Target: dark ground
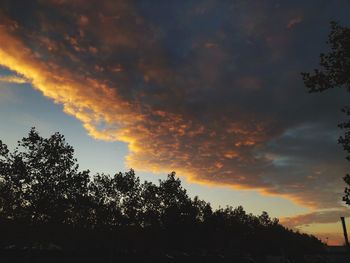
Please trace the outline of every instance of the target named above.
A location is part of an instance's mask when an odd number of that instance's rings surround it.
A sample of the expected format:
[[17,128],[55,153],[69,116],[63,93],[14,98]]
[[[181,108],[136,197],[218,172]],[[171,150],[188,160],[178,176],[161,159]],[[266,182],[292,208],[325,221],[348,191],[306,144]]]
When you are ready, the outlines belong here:
[[203,254],[190,255],[182,252],[156,253],[156,251],[147,253],[138,253],[134,251],[110,251],[106,250],[92,251],[83,250],[79,251],[45,250],[3,249],[0,252],[0,263],[14,263],[18,262],[29,263],[40,262],[44,263],[63,262],[87,262],[91,263],[104,262],[108,263],[117,262],[143,262],[188,263],[204,263],[208,262],[237,263],[288,263],[346,263],[350,262],[350,253],[340,253],[336,254],[326,252],[322,254],[314,255],[309,255],[289,256],[288,261],[279,255],[274,256],[252,255],[225,255],[215,254],[207,255]]

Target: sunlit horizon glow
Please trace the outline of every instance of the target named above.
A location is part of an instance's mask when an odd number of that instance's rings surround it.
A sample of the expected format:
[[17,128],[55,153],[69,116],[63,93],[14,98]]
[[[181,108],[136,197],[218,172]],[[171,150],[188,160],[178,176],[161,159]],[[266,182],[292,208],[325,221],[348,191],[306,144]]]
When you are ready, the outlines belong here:
[[[124,156],[125,166],[147,173],[167,173],[174,170],[185,180],[187,185],[196,184],[206,187],[221,187],[235,191],[256,191],[260,196],[285,199],[308,212],[280,218],[283,224],[308,232],[331,237],[330,244],[341,243],[341,232],[322,230],[319,224],[337,226],[340,216],[350,216],[349,208],[340,202],[344,185],[341,179],[347,169],[344,154],[336,143],[340,132],[336,126],[343,116],[337,112],[346,101],[348,95],[340,91],[317,96],[307,95],[299,72],[315,67],[319,52],[326,48],[325,43],[329,22],[339,10],[337,3],[332,6],[324,5],[316,15],[312,13],[309,5],[298,1],[289,5],[274,5],[267,0],[263,3],[235,1],[229,7],[224,3],[213,4],[209,1],[180,3],[171,10],[170,6],[139,5],[125,1],[109,1],[85,3],[78,1],[39,1],[26,9],[27,16],[22,16],[16,5],[5,1],[0,7],[0,65],[10,72],[0,75],[0,85],[25,84],[38,91],[55,103],[63,106],[63,111],[81,122],[90,137],[107,142],[122,142],[128,146]],[[268,14],[276,8],[280,13],[273,21]],[[315,25],[324,27],[321,33],[312,31]],[[338,17],[349,23],[344,10]],[[161,12],[169,12],[170,18],[161,17]],[[305,50],[300,50],[301,43],[305,43]],[[208,30],[203,30],[199,25],[206,25]],[[233,18],[230,12],[241,15]],[[217,13],[223,14],[219,20]]]

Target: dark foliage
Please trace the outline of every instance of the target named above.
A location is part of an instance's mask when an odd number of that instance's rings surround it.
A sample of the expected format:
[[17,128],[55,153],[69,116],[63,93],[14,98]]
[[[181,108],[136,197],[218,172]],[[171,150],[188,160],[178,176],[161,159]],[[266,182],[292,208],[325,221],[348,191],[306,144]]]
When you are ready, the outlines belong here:
[[0,247],[12,246],[23,247],[47,246],[54,244],[65,250],[94,249],[109,249],[115,251],[134,250],[138,253],[166,251],[185,251],[189,253],[248,253],[263,254],[283,251],[290,254],[311,253],[322,249],[323,244],[314,237],[289,230],[279,224],[278,219],[271,219],[265,211],[259,216],[247,214],[241,206],[235,208],[229,207],[213,210],[210,204],[196,197],[190,198],[173,171],[165,180],[160,180],[158,185],[148,182],[141,183],[133,170],[123,173],[118,173],[113,176],[102,174],[91,176],[89,171],[79,171],[73,148],[67,144],[63,136],[57,133],[46,139],[41,137],[33,127],[27,137],[18,142],[18,146],[13,152],[9,151],[6,145],[0,142]]
[[[327,43],[330,45],[331,49],[327,54],[320,54],[320,63],[321,69],[315,69],[313,73],[302,73],[305,84],[309,91],[310,92],[321,92],[328,89],[337,88],[343,88],[350,92],[350,28],[344,27],[335,22],[331,22],[331,32]],[[338,125],[340,128],[345,129],[344,136],[340,137],[338,142],[343,146],[344,150],[350,154],[350,120],[348,120]],[[349,187],[345,187],[345,193],[343,199],[350,206],[350,175],[348,174],[343,178]],[[346,106],[342,110],[348,117],[350,114],[350,106]],[[350,162],[350,155],[345,158]]]

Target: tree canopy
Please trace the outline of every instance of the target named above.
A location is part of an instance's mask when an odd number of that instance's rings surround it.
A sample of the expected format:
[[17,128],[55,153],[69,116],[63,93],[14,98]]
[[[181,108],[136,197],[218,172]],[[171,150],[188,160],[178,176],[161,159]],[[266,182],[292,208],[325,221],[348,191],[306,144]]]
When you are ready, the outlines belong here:
[[[321,92],[329,89],[338,88],[343,88],[350,92],[350,28],[345,27],[340,25],[336,22],[331,22],[331,31],[328,37],[327,43],[330,45],[330,50],[327,54],[321,53],[320,56],[320,69],[316,69],[311,73],[302,73],[303,79],[306,86],[310,92]],[[343,146],[344,150],[348,152],[347,160],[350,161],[350,119],[338,125],[340,128],[345,129],[344,135],[340,137],[338,142]],[[345,193],[343,199],[350,206],[350,175],[348,174],[344,177],[344,181],[349,186],[345,188]],[[348,117],[350,114],[350,106],[347,105],[341,109]]]
[[107,174],[99,174],[91,175],[89,170],[81,171],[74,156],[74,149],[65,140],[63,135],[56,133],[45,139],[33,128],[26,137],[19,141],[17,146],[11,153],[5,144],[0,141],[0,231],[3,238],[0,241],[0,248],[10,244],[23,245],[52,242],[66,248],[83,247],[105,247],[130,248],[192,251],[202,249],[213,251],[253,251],[261,253],[283,249],[292,252],[314,251],[320,249],[323,245],[319,240],[312,236],[292,231],[280,225],[277,219],[271,217],[265,212],[258,216],[246,213],[242,206],[213,209],[210,204],[196,197],[191,198],[173,171],[157,184],[150,182],[141,182],[133,170],[111,176]]

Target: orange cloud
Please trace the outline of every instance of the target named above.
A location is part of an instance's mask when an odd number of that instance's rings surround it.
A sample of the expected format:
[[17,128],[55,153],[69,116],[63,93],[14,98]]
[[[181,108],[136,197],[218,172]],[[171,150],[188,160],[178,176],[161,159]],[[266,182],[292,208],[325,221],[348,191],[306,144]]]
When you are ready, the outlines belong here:
[[8,75],[10,76],[0,76],[0,82],[13,83],[21,84],[28,83],[28,80],[20,76]]
[[282,218],[281,221],[284,225],[294,228],[295,227],[312,224],[318,223],[322,223],[322,224],[339,222],[340,221],[340,217],[350,217],[350,212],[348,208],[346,207],[342,207],[338,208],[325,210],[317,210],[312,212],[291,217]]
[[[265,133],[264,123],[256,123],[248,119],[235,122],[224,119],[216,123],[209,124],[207,128],[194,120],[188,120],[186,116],[176,113],[157,111],[147,107],[141,108],[122,99],[118,93],[118,88],[106,84],[102,81],[91,77],[78,75],[53,62],[44,62],[22,42],[3,27],[0,27],[0,64],[22,75],[31,82],[34,87],[57,103],[63,104],[65,112],[79,119],[92,137],[105,140],[118,140],[128,143],[130,152],[127,161],[128,165],[135,168],[149,171],[162,172],[176,170],[189,177],[192,181],[247,188],[259,188],[259,180],[249,176],[245,177],[237,166],[238,162],[242,165],[249,165],[259,161],[249,153],[249,149],[266,140],[270,136]],[[222,123],[225,123],[226,128],[221,128]],[[99,129],[102,124],[105,128]]]
[[[127,165],[136,169],[157,172],[168,172],[174,170],[187,177],[189,181],[211,185],[219,185],[241,189],[256,189],[263,194],[283,196],[305,206],[318,207],[325,205],[318,200],[327,198],[327,208],[334,203],[333,192],[326,189],[306,191],[302,178],[289,178],[282,173],[271,174],[278,156],[261,153],[261,149],[274,138],[282,134],[285,129],[271,116],[263,110],[255,108],[265,83],[250,72],[235,76],[237,65],[231,50],[219,42],[226,34],[219,34],[210,38],[199,38],[191,42],[188,62],[175,69],[176,62],[169,63],[169,54],[159,40],[163,38],[162,30],[146,22],[129,3],[122,1],[96,1],[93,9],[79,1],[40,1],[49,7],[54,3],[54,10],[49,9],[73,24],[50,20],[49,14],[42,12],[37,20],[37,30],[3,16],[0,22],[0,64],[22,76],[47,97],[64,106],[64,111],[80,120],[89,134],[94,138],[110,141],[121,141],[128,144],[129,154],[126,158]],[[242,107],[239,95],[248,91],[259,95]],[[255,20],[252,29],[262,25]],[[228,83],[223,90],[223,79]]]
[[346,207],[340,206],[333,209],[319,210],[315,210],[311,212],[290,217],[281,218],[280,221],[282,224],[290,228],[298,230],[315,235],[323,241],[329,245],[344,245],[344,239],[343,232],[340,220],[340,217],[346,217],[348,220],[350,217],[350,210]]

